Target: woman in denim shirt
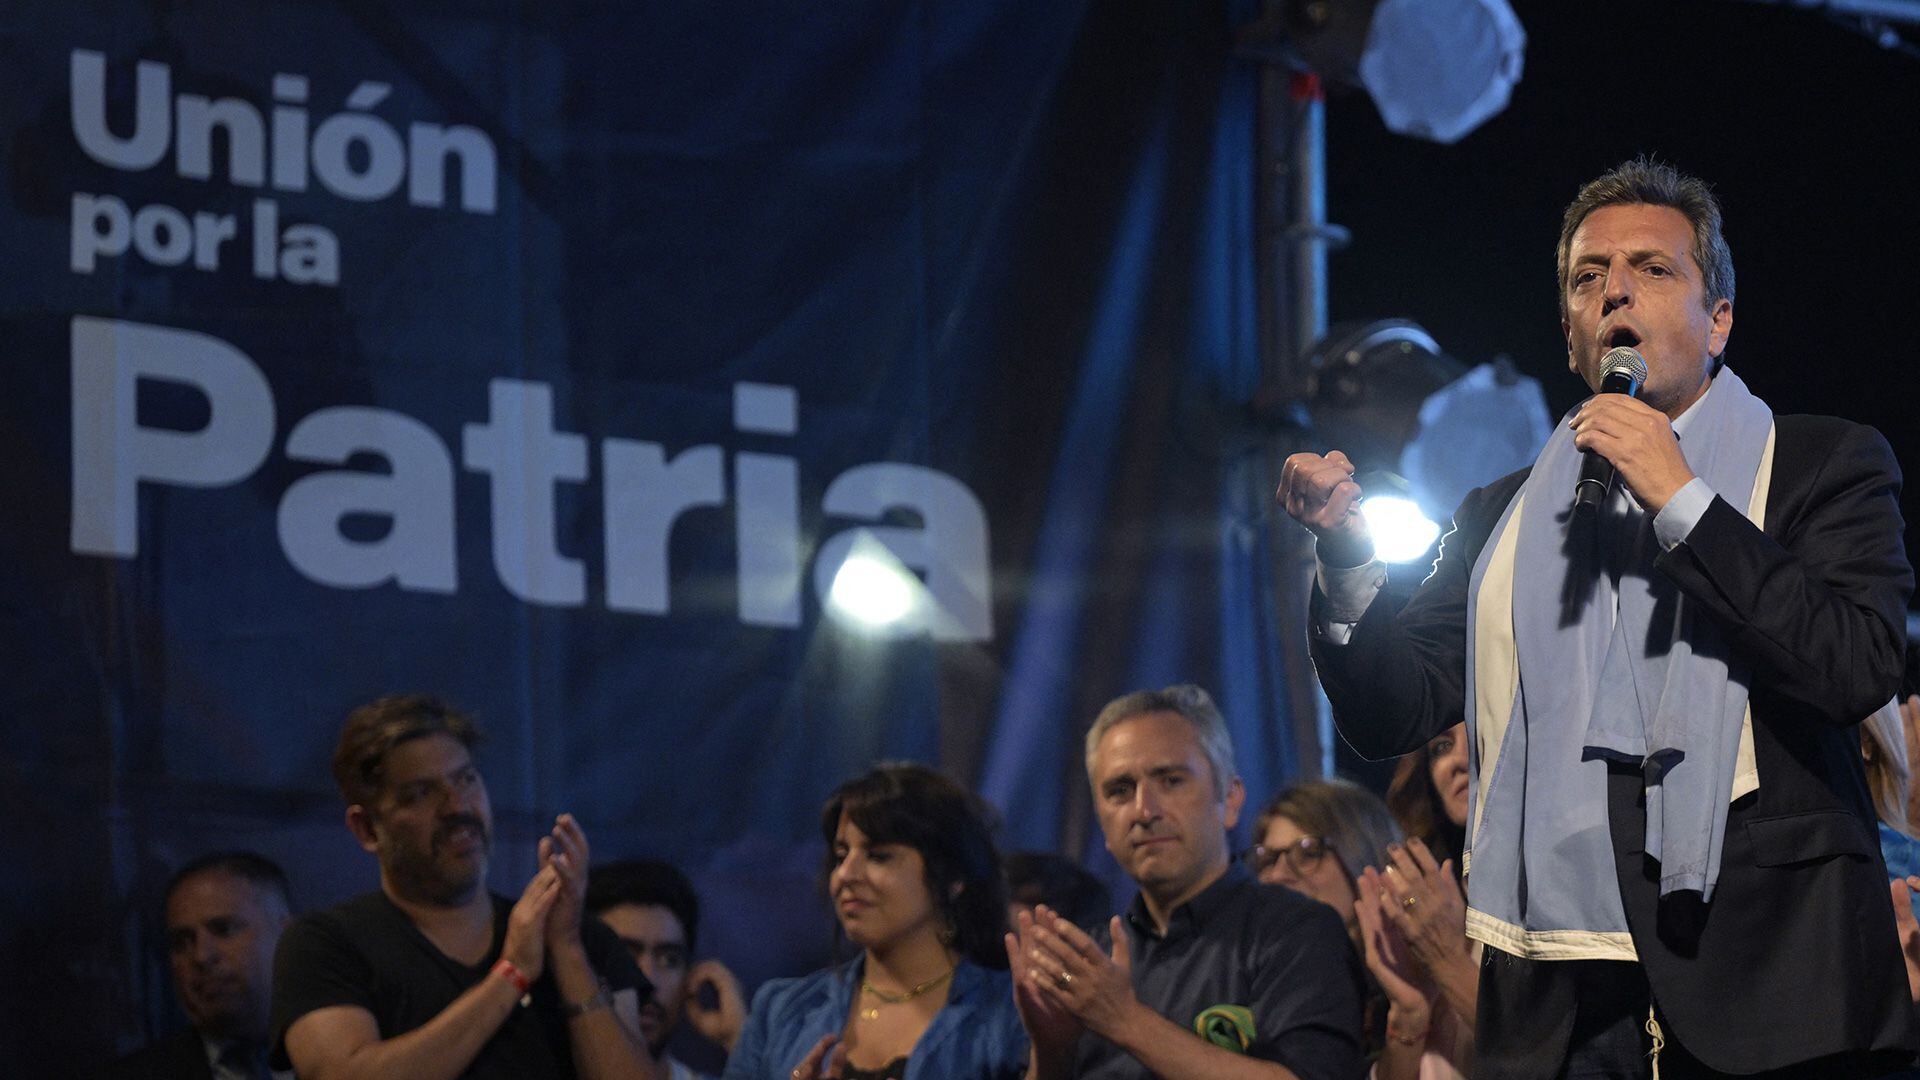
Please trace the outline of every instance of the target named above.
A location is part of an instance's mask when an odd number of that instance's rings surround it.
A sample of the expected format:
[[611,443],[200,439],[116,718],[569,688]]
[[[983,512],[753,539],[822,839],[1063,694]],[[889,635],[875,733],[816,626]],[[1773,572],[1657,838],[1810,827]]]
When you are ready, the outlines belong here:
[[723,1080],[1012,1080],[1025,1074],[1029,1044],[1014,1007],[1002,938],[1006,905],[1000,862],[981,808],[973,796],[947,778],[917,765],[879,767],[833,792],[821,814],[829,892],[843,936],[862,951],[848,962],[801,978],[769,981],[755,995],[746,1027],[729,1061]]

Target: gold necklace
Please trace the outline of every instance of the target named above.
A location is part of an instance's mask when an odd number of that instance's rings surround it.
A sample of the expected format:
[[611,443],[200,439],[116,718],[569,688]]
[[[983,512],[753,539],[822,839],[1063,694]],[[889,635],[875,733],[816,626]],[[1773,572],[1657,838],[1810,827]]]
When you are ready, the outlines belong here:
[[[921,983],[902,993],[894,993],[882,990],[863,978],[860,985],[863,992],[877,998],[883,1004],[900,1004],[918,997],[949,979],[954,972],[951,970]],[[861,1010],[860,1015],[867,1020],[879,1019],[879,1006],[870,1006]]]

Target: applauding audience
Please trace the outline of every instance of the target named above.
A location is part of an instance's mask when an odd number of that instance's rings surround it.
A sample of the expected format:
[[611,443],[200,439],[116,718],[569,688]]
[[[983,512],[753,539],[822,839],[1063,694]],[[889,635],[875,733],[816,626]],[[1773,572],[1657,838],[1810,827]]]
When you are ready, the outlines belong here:
[[[1086,769],[1106,847],[1140,889],[1128,911],[1111,919],[1106,886],[1070,859],[1026,852],[1002,863],[985,804],[958,784],[918,764],[883,765],[838,787],[820,811],[826,887],[849,959],[809,976],[768,981],[745,1009],[739,981],[716,961],[692,965],[700,906],[688,877],[667,862],[625,859],[586,872],[589,848],[579,823],[563,813],[537,848],[538,869],[516,900],[486,890],[494,827],[485,783],[471,756],[479,735],[468,716],[424,695],[382,697],[348,716],[333,761],[352,834],[379,863],[380,890],[288,923],[284,877],[258,857],[227,854],[190,864],[168,889],[168,919],[182,995],[198,1031],[167,1044],[188,1075],[253,1076],[268,1064],[316,1080],[388,1077],[700,1080],[665,1050],[682,1020],[729,1055],[723,1080],[1256,1080],[1352,1080],[1372,1061],[1377,1080],[1457,1080],[1471,1073],[1476,966],[1464,936],[1465,901],[1455,868],[1467,817],[1465,754],[1457,727],[1402,764],[1390,792],[1401,821],[1372,793],[1341,779],[1291,785],[1261,810],[1243,866],[1231,859],[1227,840],[1245,800],[1224,718],[1203,689],[1186,684],[1125,695],[1104,707],[1085,737]],[[272,1009],[215,1008],[223,981],[263,988],[275,935]],[[1905,908],[1905,882],[1893,886],[1920,988],[1920,926]],[[141,1076],[152,1071],[158,1051],[136,1059]]]
[[1203,689],[1187,685],[1129,694],[1104,707],[1086,737],[1086,766],[1107,848],[1141,889],[1130,909],[1093,936],[1045,906],[1019,919],[1019,936],[1008,935],[1007,954],[1018,974],[1016,1001],[1033,1040],[1033,1078],[1161,1078],[1169,1080],[1346,1080],[1360,1073],[1360,971],[1334,912],[1292,892],[1260,885],[1230,859],[1227,835],[1245,801],[1225,720]]
[[430,697],[384,697],[349,714],[334,756],[334,775],[349,805],[345,817],[356,841],[379,861],[379,890],[297,920],[283,935],[276,959],[272,1019],[275,1062],[310,1080],[451,1080],[456,1077],[526,1080],[545,1077],[609,1080],[657,1076],[654,1060],[639,1037],[638,1006],[650,987],[612,932],[583,912],[589,852],[584,833],[571,815],[561,815],[537,849],[540,868],[514,900],[485,887],[494,826],[487,788],[469,752],[480,736],[470,718]]
[[744,1033],[729,1061],[724,1080],[1009,1080],[1024,1072],[1028,1043],[1014,1011],[999,938],[1005,925],[1006,899],[999,858],[981,805],[968,792],[944,777],[917,765],[883,766],[842,786],[828,799],[821,816],[829,894],[846,940],[861,950],[849,962],[802,978],[770,981],[756,993]]
[[1465,896],[1460,881],[1469,805],[1468,756],[1465,724],[1456,724],[1399,761],[1385,798],[1409,840],[1404,847],[1391,847],[1386,861],[1363,872],[1358,907],[1368,967],[1389,1002],[1387,1040],[1375,1071],[1380,1078],[1419,1077],[1423,1080],[1449,1080],[1471,1074],[1478,987],[1479,947],[1465,938]]
[[1473,1022],[1477,991],[1477,965],[1465,934],[1465,899],[1448,860],[1437,864],[1425,844],[1418,839],[1390,846],[1385,871],[1370,867],[1362,871],[1356,905],[1368,968],[1388,1002],[1384,1047],[1374,1070],[1378,1080],[1454,1080],[1471,1074]]

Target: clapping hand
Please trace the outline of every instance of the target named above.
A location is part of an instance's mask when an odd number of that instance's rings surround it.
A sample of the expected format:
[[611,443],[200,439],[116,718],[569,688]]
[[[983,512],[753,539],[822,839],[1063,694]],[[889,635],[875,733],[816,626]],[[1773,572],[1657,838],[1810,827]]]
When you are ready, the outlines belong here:
[[1414,958],[1431,973],[1449,964],[1472,963],[1465,936],[1466,914],[1465,898],[1453,875],[1451,859],[1437,864],[1423,841],[1416,838],[1403,845],[1388,846],[1389,864],[1378,876],[1385,894],[1384,911],[1406,942]]
[[1355,912],[1360,925],[1365,961],[1393,1008],[1426,1015],[1432,998],[1431,978],[1426,968],[1411,954],[1406,941],[1392,919],[1391,910],[1394,906],[1383,875],[1370,865],[1362,870],[1358,883]]
[[1021,963],[1027,985],[1070,1013],[1086,1028],[1109,1038],[1127,1021],[1138,1002],[1132,984],[1129,942],[1121,919],[1115,915],[1109,924],[1113,943],[1110,954],[1080,928],[1042,904],[1022,923],[1027,947]]
[[1014,1000],[1022,1022],[1032,1043],[1035,1054],[1042,1060],[1058,1060],[1071,1051],[1084,1026],[1076,1015],[1043,990],[1041,978],[1033,977],[1033,941],[1036,928],[1034,915],[1023,911],[1016,918],[1016,933],[1006,933],[1004,940],[1013,981]]
[[560,894],[546,925],[547,946],[551,950],[578,944],[585,903],[589,851],[584,832],[571,814],[563,813],[557,817],[551,833],[539,841],[538,854],[542,869],[553,869],[560,886]]
[[559,875],[552,867],[543,867],[529,882],[509,913],[507,928],[500,956],[513,965],[527,981],[537,980],[544,969],[547,954],[546,939],[552,911],[561,894]]

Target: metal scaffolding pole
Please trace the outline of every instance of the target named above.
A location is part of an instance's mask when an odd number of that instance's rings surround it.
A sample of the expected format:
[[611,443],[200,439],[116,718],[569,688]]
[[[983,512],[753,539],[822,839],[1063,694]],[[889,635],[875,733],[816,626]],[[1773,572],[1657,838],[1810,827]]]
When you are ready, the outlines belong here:
[[[1314,383],[1308,358],[1328,327],[1326,258],[1329,248],[1345,243],[1346,232],[1326,222],[1324,100],[1318,78],[1270,61],[1262,66],[1259,104],[1259,322],[1266,404],[1301,417]],[[1294,757],[1324,775],[1332,773],[1334,740],[1330,710],[1307,655],[1307,621],[1314,563],[1312,537],[1288,521],[1273,521],[1276,609],[1283,638],[1283,678],[1293,726]],[[1285,456],[1307,447],[1303,427],[1277,440],[1267,458],[1267,493],[1275,489]]]

